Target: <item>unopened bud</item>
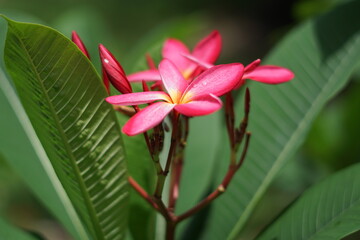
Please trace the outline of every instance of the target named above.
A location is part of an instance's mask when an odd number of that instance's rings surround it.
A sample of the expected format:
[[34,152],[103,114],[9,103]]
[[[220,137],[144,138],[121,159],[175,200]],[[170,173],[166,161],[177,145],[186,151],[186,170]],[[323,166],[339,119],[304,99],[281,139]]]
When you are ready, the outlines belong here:
[[106,77],[109,82],[120,92],[123,93],[132,93],[132,89],[130,84],[122,67],[113,55],[104,46],[100,44],[99,47],[101,61],[103,69],[103,74],[106,75],[104,78],[104,81]]
[[72,40],[78,47],[87,57],[89,60],[90,58],[89,54],[83,42],[79,36],[76,32],[77,31],[72,31]]

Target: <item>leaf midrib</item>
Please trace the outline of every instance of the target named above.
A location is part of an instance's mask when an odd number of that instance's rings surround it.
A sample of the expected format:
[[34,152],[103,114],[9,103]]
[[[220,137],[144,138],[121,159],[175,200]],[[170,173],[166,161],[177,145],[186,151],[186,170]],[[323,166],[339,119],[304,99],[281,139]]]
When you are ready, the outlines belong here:
[[230,233],[227,239],[229,240],[236,239],[237,235],[241,230],[246,222],[248,216],[254,208],[257,203],[260,199],[263,193],[271,183],[270,179],[271,180],[281,168],[281,163],[285,160],[284,156],[291,150],[291,146],[302,133],[301,130],[308,119],[315,115],[320,104],[318,102],[323,99],[323,94],[328,91],[329,86],[333,83],[334,77],[337,73],[342,67],[346,63],[348,64],[350,56],[352,56],[351,51],[356,45],[354,42],[349,49],[350,54],[342,61],[337,66],[329,78],[331,78],[322,89],[312,105],[312,106],[303,119],[298,125],[296,129],[284,149],[279,155],[277,159],[262,182],[262,183],[256,192],[251,199],[249,205],[245,209],[243,213],[233,229]]
[[[53,116],[54,120],[59,132],[60,136],[63,140],[63,144],[69,156],[70,161],[73,167],[74,172],[76,177],[87,208],[91,217],[91,221],[94,227],[95,233],[98,239],[104,239],[104,234],[100,225],[95,209],[94,209],[89,195],[88,194],[86,187],[82,179],[79,168],[76,164],[75,158],[72,153],[71,149],[68,143],[68,140],[63,130],[60,122],[56,114],[56,112],[48,95],[47,92],[35,65],[21,37],[13,30],[14,35],[18,38],[22,48],[23,48],[30,63],[40,84],[42,92],[44,94],[50,110]],[[14,29],[18,29],[14,25],[13,26]],[[20,32],[20,29],[17,30]]]

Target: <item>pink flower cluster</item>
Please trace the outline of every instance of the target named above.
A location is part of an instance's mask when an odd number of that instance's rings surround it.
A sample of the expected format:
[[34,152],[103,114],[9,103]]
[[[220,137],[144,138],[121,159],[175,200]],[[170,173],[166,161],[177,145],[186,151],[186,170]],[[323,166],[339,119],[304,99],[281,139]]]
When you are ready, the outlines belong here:
[[[218,31],[214,31],[199,42],[192,52],[180,41],[175,39],[169,39],[165,41],[162,51],[163,59],[156,70],[151,59],[149,61],[150,69],[132,74],[127,76],[119,63],[111,53],[101,44],[99,48],[102,65],[104,84],[109,93],[109,82],[122,94],[114,96],[107,97],[105,101],[115,105],[131,105],[150,104],[136,113],[123,127],[122,131],[130,136],[145,132],[161,123],[168,114],[172,111],[188,116],[198,116],[210,114],[222,108],[222,102],[219,97],[242,86],[247,78],[249,79],[269,84],[279,84],[290,80],[295,76],[290,70],[277,66],[264,65],[260,67],[260,59],[256,60],[245,67],[239,63],[235,63],[219,65],[213,65],[220,55],[222,44],[221,36]],[[130,82],[146,82],[149,81],[155,82],[154,87],[156,91],[133,92]],[[72,40],[85,54],[89,56],[82,42],[74,31]]]

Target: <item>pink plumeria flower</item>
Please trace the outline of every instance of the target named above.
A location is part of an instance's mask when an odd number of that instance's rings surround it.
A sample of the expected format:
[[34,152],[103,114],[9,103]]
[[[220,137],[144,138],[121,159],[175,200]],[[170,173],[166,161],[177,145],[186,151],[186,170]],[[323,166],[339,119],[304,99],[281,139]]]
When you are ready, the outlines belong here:
[[72,40],[78,47],[87,57],[89,60],[90,58],[90,56],[83,42],[79,36],[76,32],[77,31],[72,31]]
[[[270,65],[266,65],[260,66],[261,60],[257,59],[245,67],[243,76],[234,89],[236,89],[240,87],[244,84],[246,79],[248,79],[268,84],[278,84],[283,83],[289,81],[294,78],[294,73],[290,70],[286,68],[278,66]],[[214,66],[213,64],[210,64],[200,60],[193,56],[187,55],[186,56],[188,59],[196,63],[204,68],[208,69]]]
[[131,93],[132,89],[130,84],[122,67],[116,59],[109,50],[108,50],[101,44],[100,43],[99,48],[99,49],[102,66],[103,79],[105,87],[107,88],[108,94],[109,92],[109,81],[119,92],[124,93]]
[[261,60],[257,59],[245,67],[244,72],[243,78],[235,88],[239,88],[240,87],[245,83],[245,79],[248,79],[268,84],[278,84],[286,82],[292,80],[294,77],[294,73],[290,70],[286,68],[278,66],[270,65],[266,65],[260,66]]
[[188,116],[197,116],[210,114],[220,109],[222,105],[222,101],[218,97],[232,90],[242,76],[244,68],[242,64],[235,63],[216,66],[205,71],[190,83],[184,77],[178,69],[170,60],[164,59],[159,65],[159,71],[164,87],[167,92],[157,91],[143,92],[124,94],[115,96],[111,96],[105,99],[111,104],[120,105],[136,105],[154,102],[137,113],[123,126],[122,131],[129,136],[136,135],[144,132],[156,126],[173,110],[181,114]]
[[[206,69],[200,68],[198,64],[186,58],[185,56],[193,56],[198,59],[209,64],[213,64],[217,59],[221,51],[222,42],[221,37],[218,31],[214,31],[199,42],[197,44],[192,52],[179,40],[170,38],[165,41],[162,51],[162,57],[171,60],[179,70],[184,78],[188,80],[201,73],[201,72]],[[155,69],[152,69],[144,71],[135,73],[128,76],[129,81],[133,82],[146,81],[160,81],[161,79],[159,72]]]

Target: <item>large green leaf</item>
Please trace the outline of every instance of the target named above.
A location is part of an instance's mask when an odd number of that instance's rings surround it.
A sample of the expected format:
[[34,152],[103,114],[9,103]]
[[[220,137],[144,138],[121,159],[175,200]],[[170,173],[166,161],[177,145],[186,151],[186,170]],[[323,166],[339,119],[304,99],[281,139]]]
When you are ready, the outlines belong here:
[[2,113],[0,116],[0,153],[4,156],[8,163],[19,175],[44,204],[64,225],[71,234],[78,239],[88,238],[86,232],[67,195],[58,179],[42,146],[38,139],[30,122],[14,90],[0,69],[0,108]]
[[33,236],[27,234],[19,229],[18,229],[11,225],[1,218],[0,219],[0,239],[9,240],[35,240],[38,238],[32,237]]
[[[265,191],[278,172],[291,157],[303,141],[313,120],[328,100],[336,94],[346,83],[354,69],[359,64],[360,48],[360,19],[358,15],[360,8],[360,1],[353,1],[340,6],[333,11],[323,16],[302,25],[290,33],[274,50],[267,59],[266,63],[288,67],[295,72],[296,78],[290,82],[282,85],[274,86],[262,85],[257,83],[250,86],[252,96],[252,107],[250,123],[250,129],[253,133],[248,156],[245,163],[231,183],[227,192],[214,203],[207,229],[203,237],[208,240],[215,239],[222,239],[226,236],[230,239],[235,239],[244,226],[254,208]],[[222,165],[218,170],[218,183],[226,170],[228,161],[221,161]]]
[[347,169],[335,174],[329,178],[306,191],[289,209],[259,237],[256,239],[263,240],[277,239],[279,240],[317,239],[336,240],[346,236],[360,229],[360,164],[356,164]]
[[[82,239],[87,238],[86,232],[67,195],[58,179],[42,146],[38,139],[30,122],[10,82],[0,68],[0,107],[1,111],[0,120],[0,152],[7,161],[9,165],[17,172],[32,191],[36,194],[38,198],[64,225],[71,234],[77,239]],[[6,32],[7,27],[5,21],[1,21],[0,24],[0,50],[2,59]],[[3,68],[3,62],[1,58],[0,63]]]
[[57,175],[84,224],[93,239],[120,239],[124,238],[127,221],[127,202],[128,190],[126,182],[127,177],[119,128],[111,106],[105,102],[106,92],[100,80],[93,67],[87,59],[72,42],[54,30],[40,25],[19,23],[7,19],[9,26],[5,50],[5,62],[9,73],[13,79],[20,98],[38,137],[48,156]]

